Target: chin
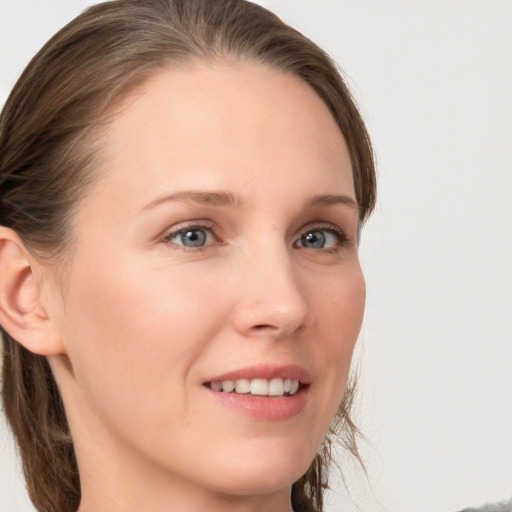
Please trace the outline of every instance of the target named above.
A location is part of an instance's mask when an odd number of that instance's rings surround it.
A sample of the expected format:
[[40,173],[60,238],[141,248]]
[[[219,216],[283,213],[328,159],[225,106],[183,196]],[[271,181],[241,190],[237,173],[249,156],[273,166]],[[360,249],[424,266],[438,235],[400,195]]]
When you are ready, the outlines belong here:
[[240,450],[230,461],[226,461],[226,465],[223,470],[219,469],[218,491],[236,495],[253,495],[273,493],[288,489],[307,471],[316,453],[301,453],[305,446],[285,449],[271,448],[260,449],[255,453],[248,450]]

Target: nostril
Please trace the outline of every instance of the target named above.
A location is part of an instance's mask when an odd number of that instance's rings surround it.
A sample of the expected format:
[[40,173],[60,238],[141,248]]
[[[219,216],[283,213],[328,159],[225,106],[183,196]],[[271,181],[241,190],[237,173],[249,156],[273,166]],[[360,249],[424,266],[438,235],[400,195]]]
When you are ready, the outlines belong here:
[[277,329],[277,327],[269,324],[259,324],[261,325],[257,325],[253,326],[253,329],[258,330],[273,330]]

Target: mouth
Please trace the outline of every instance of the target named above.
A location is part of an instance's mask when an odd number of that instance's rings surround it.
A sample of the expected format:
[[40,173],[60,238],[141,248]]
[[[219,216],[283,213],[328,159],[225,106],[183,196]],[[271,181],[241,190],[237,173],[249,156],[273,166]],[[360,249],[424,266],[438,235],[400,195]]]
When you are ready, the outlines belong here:
[[211,377],[202,383],[204,388],[220,407],[225,407],[259,421],[272,422],[288,420],[300,414],[309,401],[311,378],[309,372],[301,366],[295,365],[275,365],[260,364],[231,371]]
[[274,378],[270,379],[260,378],[252,378],[254,379],[218,380],[213,380],[205,383],[204,385],[213,391],[221,393],[241,395],[245,395],[263,397],[274,397],[279,398],[292,396],[306,387],[309,384],[303,383],[298,379],[284,378]]

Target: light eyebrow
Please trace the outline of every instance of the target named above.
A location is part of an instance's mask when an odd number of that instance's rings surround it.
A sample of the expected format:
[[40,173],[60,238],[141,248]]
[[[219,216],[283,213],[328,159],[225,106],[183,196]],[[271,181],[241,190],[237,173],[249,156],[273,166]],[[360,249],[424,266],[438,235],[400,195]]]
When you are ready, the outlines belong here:
[[356,201],[352,197],[343,195],[337,195],[327,194],[325,195],[319,195],[315,196],[307,201],[307,207],[323,206],[327,206],[339,204],[343,204],[359,210],[359,207]]
[[143,211],[151,209],[161,204],[172,201],[191,201],[210,206],[216,206],[235,207],[239,208],[243,206],[243,200],[239,197],[229,192],[221,191],[186,190],[171,194],[170,194],[157,198],[144,207]]

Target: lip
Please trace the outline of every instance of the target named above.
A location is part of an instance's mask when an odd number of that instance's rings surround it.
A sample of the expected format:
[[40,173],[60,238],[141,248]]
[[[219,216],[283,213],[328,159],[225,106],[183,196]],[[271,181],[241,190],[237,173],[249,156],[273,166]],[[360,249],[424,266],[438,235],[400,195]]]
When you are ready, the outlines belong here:
[[[203,390],[220,406],[253,419],[270,422],[283,421],[298,415],[307,404],[311,379],[308,371],[298,365],[257,365],[228,372],[214,376],[203,383]],[[286,378],[299,380],[301,387],[294,395],[283,397],[259,396],[215,391],[204,385],[210,382],[217,381],[246,379],[251,380],[256,378],[263,378],[269,380],[275,378]]]
[[293,379],[297,379],[302,385],[307,385],[311,383],[311,378],[309,372],[301,366],[291,364],[291,365],[260,364],[244,368],[238,369],[221,374],[213,376],[204,381],[203,384],[216,381],[233,380],[247,379],[250,380],[260,378],[270,380],[274,378]]

